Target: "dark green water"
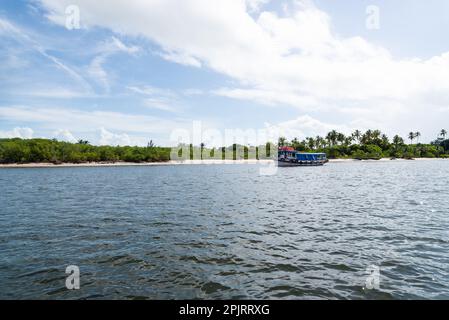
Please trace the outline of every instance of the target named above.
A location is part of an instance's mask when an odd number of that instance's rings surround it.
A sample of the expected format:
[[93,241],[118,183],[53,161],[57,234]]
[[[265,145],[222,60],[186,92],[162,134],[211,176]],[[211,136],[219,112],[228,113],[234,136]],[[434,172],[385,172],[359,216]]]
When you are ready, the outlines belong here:
[[[0,169],[0,298],[37,299],[121,298],[176,299],[205,298],[370,299],[449,298],[449,160],[419,161],[332,163],[323,167],[281,168],[274,176],[261,176],[257,166],[243,165],[83,168],[21,169]],[[67,290],[65,286],[65,268],[69,265],[80,266],[80,290]],[[370,264],[380,267],[379,288],[370,290],[364,287]]]

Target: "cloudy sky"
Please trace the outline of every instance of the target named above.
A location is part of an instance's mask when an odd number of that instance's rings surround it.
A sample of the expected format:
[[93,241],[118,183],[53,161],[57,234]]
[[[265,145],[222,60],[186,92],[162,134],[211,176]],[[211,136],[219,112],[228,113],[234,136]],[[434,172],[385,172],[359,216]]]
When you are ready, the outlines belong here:
[[[281,128],[288,137],[323,134],[333,128],[348,133],[355,129],[380,129],[391,135],[398,133],[404,136],[411,131],[421,131],[423,141],[433,140],[442,128],[449,129],[449,2],[445,0],[363,1],[304,0],[300,1],[250,0],[33,0],[9,1],[1,0],[0,8],[0,137],[44,137],[72,141],[83,138],[97,144],[145,144],[151,139],[158,144],[170,144],[170,134],[177,129],[190,129],[193,121],[201,121],[203,128],[226,129],[257,129],[269,127]],[[76,23],[79,8],[79,29]]]

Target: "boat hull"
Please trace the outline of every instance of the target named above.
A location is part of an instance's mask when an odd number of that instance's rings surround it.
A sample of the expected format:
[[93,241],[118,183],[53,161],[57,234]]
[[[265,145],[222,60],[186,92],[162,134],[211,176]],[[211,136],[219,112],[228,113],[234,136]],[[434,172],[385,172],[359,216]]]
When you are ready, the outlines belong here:
[[277,163],[278,167],[294,167],[313,166],[323,166],[325,163],[325,161],[308,161],[298,162],[282,161],[278,161]]

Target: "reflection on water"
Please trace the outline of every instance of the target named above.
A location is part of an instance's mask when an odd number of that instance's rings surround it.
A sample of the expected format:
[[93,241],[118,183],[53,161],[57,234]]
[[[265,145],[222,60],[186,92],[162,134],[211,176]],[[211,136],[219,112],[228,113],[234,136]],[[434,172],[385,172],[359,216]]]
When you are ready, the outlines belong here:
[[[0,298],[75,299],[81,298],[170,299],[210,298],[339,299],[449,298],[449,184],[449,161],[420,161],[331,163],[323,167],[281,168],[275,176],[261,176],[257,166],[237,165],[84,168],[0,169]],[[65,267],[76,264],[81,270],[81,290],[70,291],[65,288]],[[370,265],[379,267],[379,290],[366,288]]]

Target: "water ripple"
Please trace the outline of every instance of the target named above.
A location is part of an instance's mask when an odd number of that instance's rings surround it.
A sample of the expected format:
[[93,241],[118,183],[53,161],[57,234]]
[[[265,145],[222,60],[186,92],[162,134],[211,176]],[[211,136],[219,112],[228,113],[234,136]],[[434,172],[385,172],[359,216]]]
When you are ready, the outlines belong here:
[[[244,165],[219,166],[134,167],[35,169],[0,169],[0,264],[2,287],[0,298],[41,299],[268,299],[449,299],[449,293],[449,233],[449,184],[449,166],[447,161],[398,162],[371,162],[333,163],[321,168],[297,168],[293,170],[281,170],[274,176],[260,176],[257,167]],[[70,291],[65,288],[65,268],[69,265],[79,265],[81,274],[81,290]],[[379,289],[366,288],[369,267],[379,267],[380,277]]]

